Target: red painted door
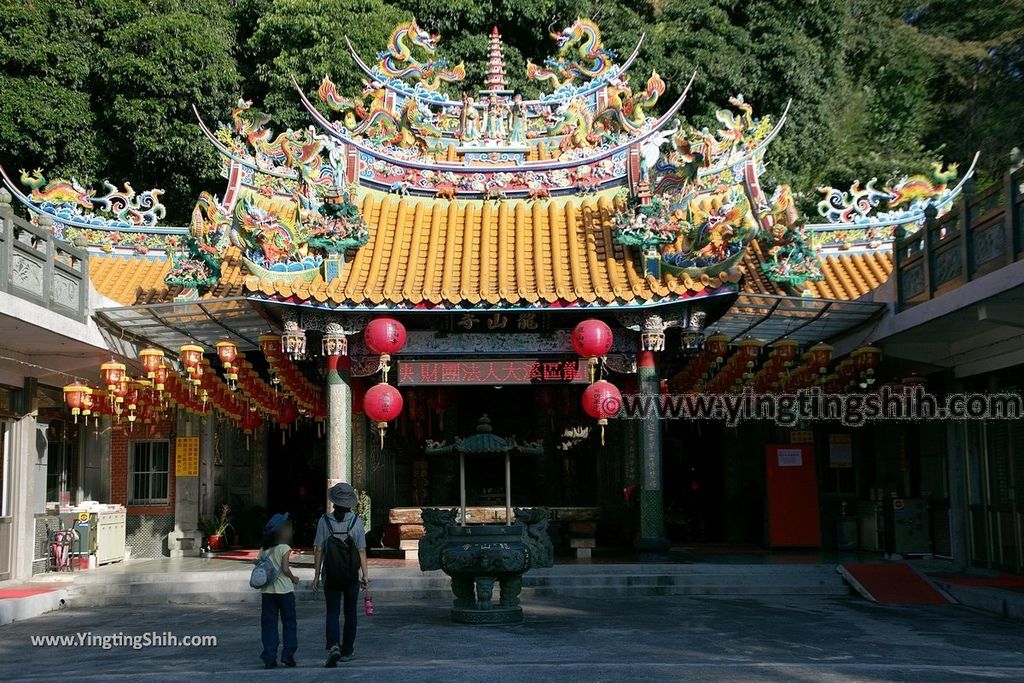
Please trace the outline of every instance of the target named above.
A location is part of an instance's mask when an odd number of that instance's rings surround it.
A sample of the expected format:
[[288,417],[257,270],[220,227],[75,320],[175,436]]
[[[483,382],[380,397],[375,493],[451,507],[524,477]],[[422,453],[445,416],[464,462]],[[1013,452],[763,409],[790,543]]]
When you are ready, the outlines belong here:
[[820,519],[815,462],[813,448],[808,445],[766,445],[766,484],[769,526],[769,545],[773,547],[819,547],[821,543]]

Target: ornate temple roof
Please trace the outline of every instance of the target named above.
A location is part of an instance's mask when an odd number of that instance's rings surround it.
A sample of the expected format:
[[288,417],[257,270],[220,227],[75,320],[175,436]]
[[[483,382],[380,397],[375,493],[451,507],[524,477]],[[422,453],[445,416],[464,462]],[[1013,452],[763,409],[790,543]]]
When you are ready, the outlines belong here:
[[739,280],[742,273],[736,268],[702,279],[666,275],[659,279],[645,274],[633,248],[615,243],[610,218],[612,207],[609,197],[528,202],[523,200],[453,202],[442,200],[401,198],[369,191],[362,200],[362,214],[370,226],[371,239],[343,269],[340,277],[327,282],[319,274],[310,282],[287,283],[249,275],[244,282],[247,291],[266,296],[338,306],[411,306],[416,307],[501,306],[631,304],[674,299],[714,290]]
[[491,32],[486,89],[454,98],[442,91],[465,78],[465,67],[434,57],[438,38],[411,21],[397,27],[375,66],[352,54],[368,78],[361,93],[340,94],[326,77],[314,95],[298,93],[315,126],[273,132],[268,117],[240,99],[228,123],[199,126],[222,156],[226,186],[220,196],[201,193],[188,226],[165,226],[160,189],[136,192],[130,186],[90,189],[71,179],[46,179],[40,171],[14,177],[0,170],[0,180],[35,217],[47,217],[58,237],[94,250],[89,273],[98,292],[123,305],[240,297],[330,309],[611,308],[668,304],[736,291],[769,298],[809,296],[839,302],[860,298],[887,280],[893,261],[885,250],[896,232],[917,229],[929,211],[944,211],[961,192],[975,165],[959,178],[955,166],[936,165],[930,174],[904,177],[877,188],[875,179],[844,191],[825,187],[818,211],[826,223],[805,225],[789,187],[762,188],[766,154],[785,124],[787,111],[759,118],[740,94],[715,114],[715,125],[698,128],[676,117],[690,85],[674,103],[659,102],[667,87],[657,73],[631,81],[628,73],[641,43],[619,64],[592,21],[579,19],[553,36],[557,52],[540,65],[528,64],[527,75],[547,92],[530,101],[507,89],[499,32]]
[[[585,304],[588,297],[619,291],[652,301],[665,291],[683,296],[739,281],[742,293],[781,296],[791,293],[765,275],[763,267],[767,257],[760,244],[754,243],[734,270],[706,285],[669,276],[664,283],[653,283],[643,274],[634,249],[611,244],[613,259],[609,260],[605,232],[607,202],[588,200],[581,205],[538,202],[536,211],[525,202],[508,202],[496,208],[490,204],[486,233],[483,227],[483,205],[474,206],[473,255],[469,272],[474,276],[471,296],[478,303],[493,299],[503,289],[518,298],[515,302],[558,301],[551,261],[542,257],[543,269],[538,273],[533,250],[536,225],[542,225],[548,247],[541,247],[542,255],[549,255],[552,210],[564,231],[558,236],[568,240],[567,215],[576,213],[574,236],[577,246],[567,259],[558,259],[559,278],[572,288],[565,299]],[[349,264],[349,278],[326,283],[321,276],[301,284],[255,278],[244,269],[238,249],[228,250],[219,282],[203,295],[205,299],[252,295],[334,305],[345,303],[361,305],[393,304],[398,301],[445,305],[462,296],[461,261],[465,243],[454,244],[448,290],[442,290],[445,274],[444,260],[448,235],[465,234],[464,230],[448,231],[448,202],[389,198],[378,195],[370,198],[379,225],[381,216],[397,226],[399,213],[404,216],[402,229],[393,231],[399,238],[367,245],[364,256]],[[172,262],[162,257],[95,255],[90,260],[90,277],[98,293],[124,306],[170,302],[183,288],[163,282]],[[829,255],[822,260],[824,279],[806,285],[811,295],[822,299],[855,300],[884,283],[893,266],[890,252],[877,252]],[[584,292],[577,291],[570,262],[573,252]],[[377,245],[381,248],[373,286],[368,286]],[[516,267],[518,251],[526,241],[527,250],[520,269]],[[487,234],[486,269],[481,268],[483,235]],[[499,251],[500,224],[504,226],[507,248]],[[456,209],[458,220],[466,221],[466,208]],[[360,300],[345,299],[348,286]],[[504,289],[498,285],[500,272],[507,278]],[[482,279],[477,275],[485,270],[490,275]],[[596,260],[598,271],[589,269]],[[387,210],[381,205],[389,199]]]

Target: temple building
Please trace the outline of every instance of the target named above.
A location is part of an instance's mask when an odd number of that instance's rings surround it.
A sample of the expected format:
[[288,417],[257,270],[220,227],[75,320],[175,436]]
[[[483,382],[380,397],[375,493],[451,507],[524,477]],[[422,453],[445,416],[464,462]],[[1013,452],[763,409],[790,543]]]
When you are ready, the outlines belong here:
[[491,32],[485,87],[474,94],[458,89],[466,68],[435,57],[438,38],[411,21],[397,27],[375,64],[350,54],[366,77],[363,91],[345,96],[327,76],[314,93],[295,88],[311,126],[277,133],[249,101],[239,100],[228,123],[212,125],[197,111],[198,127],[223,158],[224,189],[200,195],[188,226],[166,225],[160,189],[88,188],[74,180],[2,169],[0,263],[5,270],[2,317],[19,331],[0,364],[4,388],[0,579],[46,570],[47,537],[87,500],[124,507],[126,540],[132,556],[195,555],[209,543],[203,526],[229,504],[238,545],[250,545],[266,511],[289,511],[297,521],[297,545],[309,545],[328,484],[349,480],[361,491],[373,546],[413,554],[420,534],[419,507],[459,505],[459,461],[446,453],[484,424],[517,450],[507,471],[504,451],[477,453],[465,466],[470,521],[504,520],[506,471],[517,507],[548,506],[554,543],[563,554],[655,552],[716,546],[744,549],[802,547],[939,556],[1024,573],[1024,521],[1011,502],[1024,493],[1024,432],[1019,421],[880,422],[857,427],[824,420],[749,420],[731,425],[721,414],[672,420],[628,410],[664,396],[871,392],[924,385],[934,392],[1015,387],[1021,370],[1024,280],[1021,169],[987,192],[973,193],[973,163],[934,167],[932,174],[823,190],[817,217],[802,218],[789,186],[763,187],[764,169],[789,110],[758,116],[740,94],[717,112],[715,129],[695,128],[682,119],[689,90],[667,103],[662,77],[631,72],[644,39],[622,60],[604,45],[597,24],[581,18],[553,36],[557,54],[526,71],[545,94],[530,100],[509,88],[498,27]]

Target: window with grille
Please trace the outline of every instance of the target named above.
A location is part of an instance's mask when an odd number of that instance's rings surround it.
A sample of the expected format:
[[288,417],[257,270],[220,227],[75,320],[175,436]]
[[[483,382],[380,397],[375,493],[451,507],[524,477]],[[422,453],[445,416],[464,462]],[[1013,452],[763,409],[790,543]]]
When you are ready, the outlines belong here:
[[169,480],[169,441],[134,441],[130,443],[129,504],[138,505],[164,504],[168,502]]

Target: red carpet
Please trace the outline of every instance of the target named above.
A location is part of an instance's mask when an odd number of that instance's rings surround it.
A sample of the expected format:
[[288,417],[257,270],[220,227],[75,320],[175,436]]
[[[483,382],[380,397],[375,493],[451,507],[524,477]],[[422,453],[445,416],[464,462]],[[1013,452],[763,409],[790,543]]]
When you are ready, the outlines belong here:
[[[216,559],[242,561],[247,561],[251,562],[256,560],[260,550],[254,549],[239,548],[209,554],[212,559]],[[292,549],[292,556],[300,552],[312,552],[312,549],[298,547]]]
[[0,599],[12,598],[13,599],[23,598],[50,592],[55,588],[43,587],[34,588],[26,587],[21,588],[12,588],[0,589]]
[[238,549],[219,552],[211,554],[211,558],[215,559],[244,561],[253,561],[258,557],[259,550],[255,549]]
[[914,605],[919,604],[949,604],[949,600],[911,567],[901,563],[874,563],[872,564],[844,564],[839,567],[840,572],[848,582],[866,598],[884,604]]

